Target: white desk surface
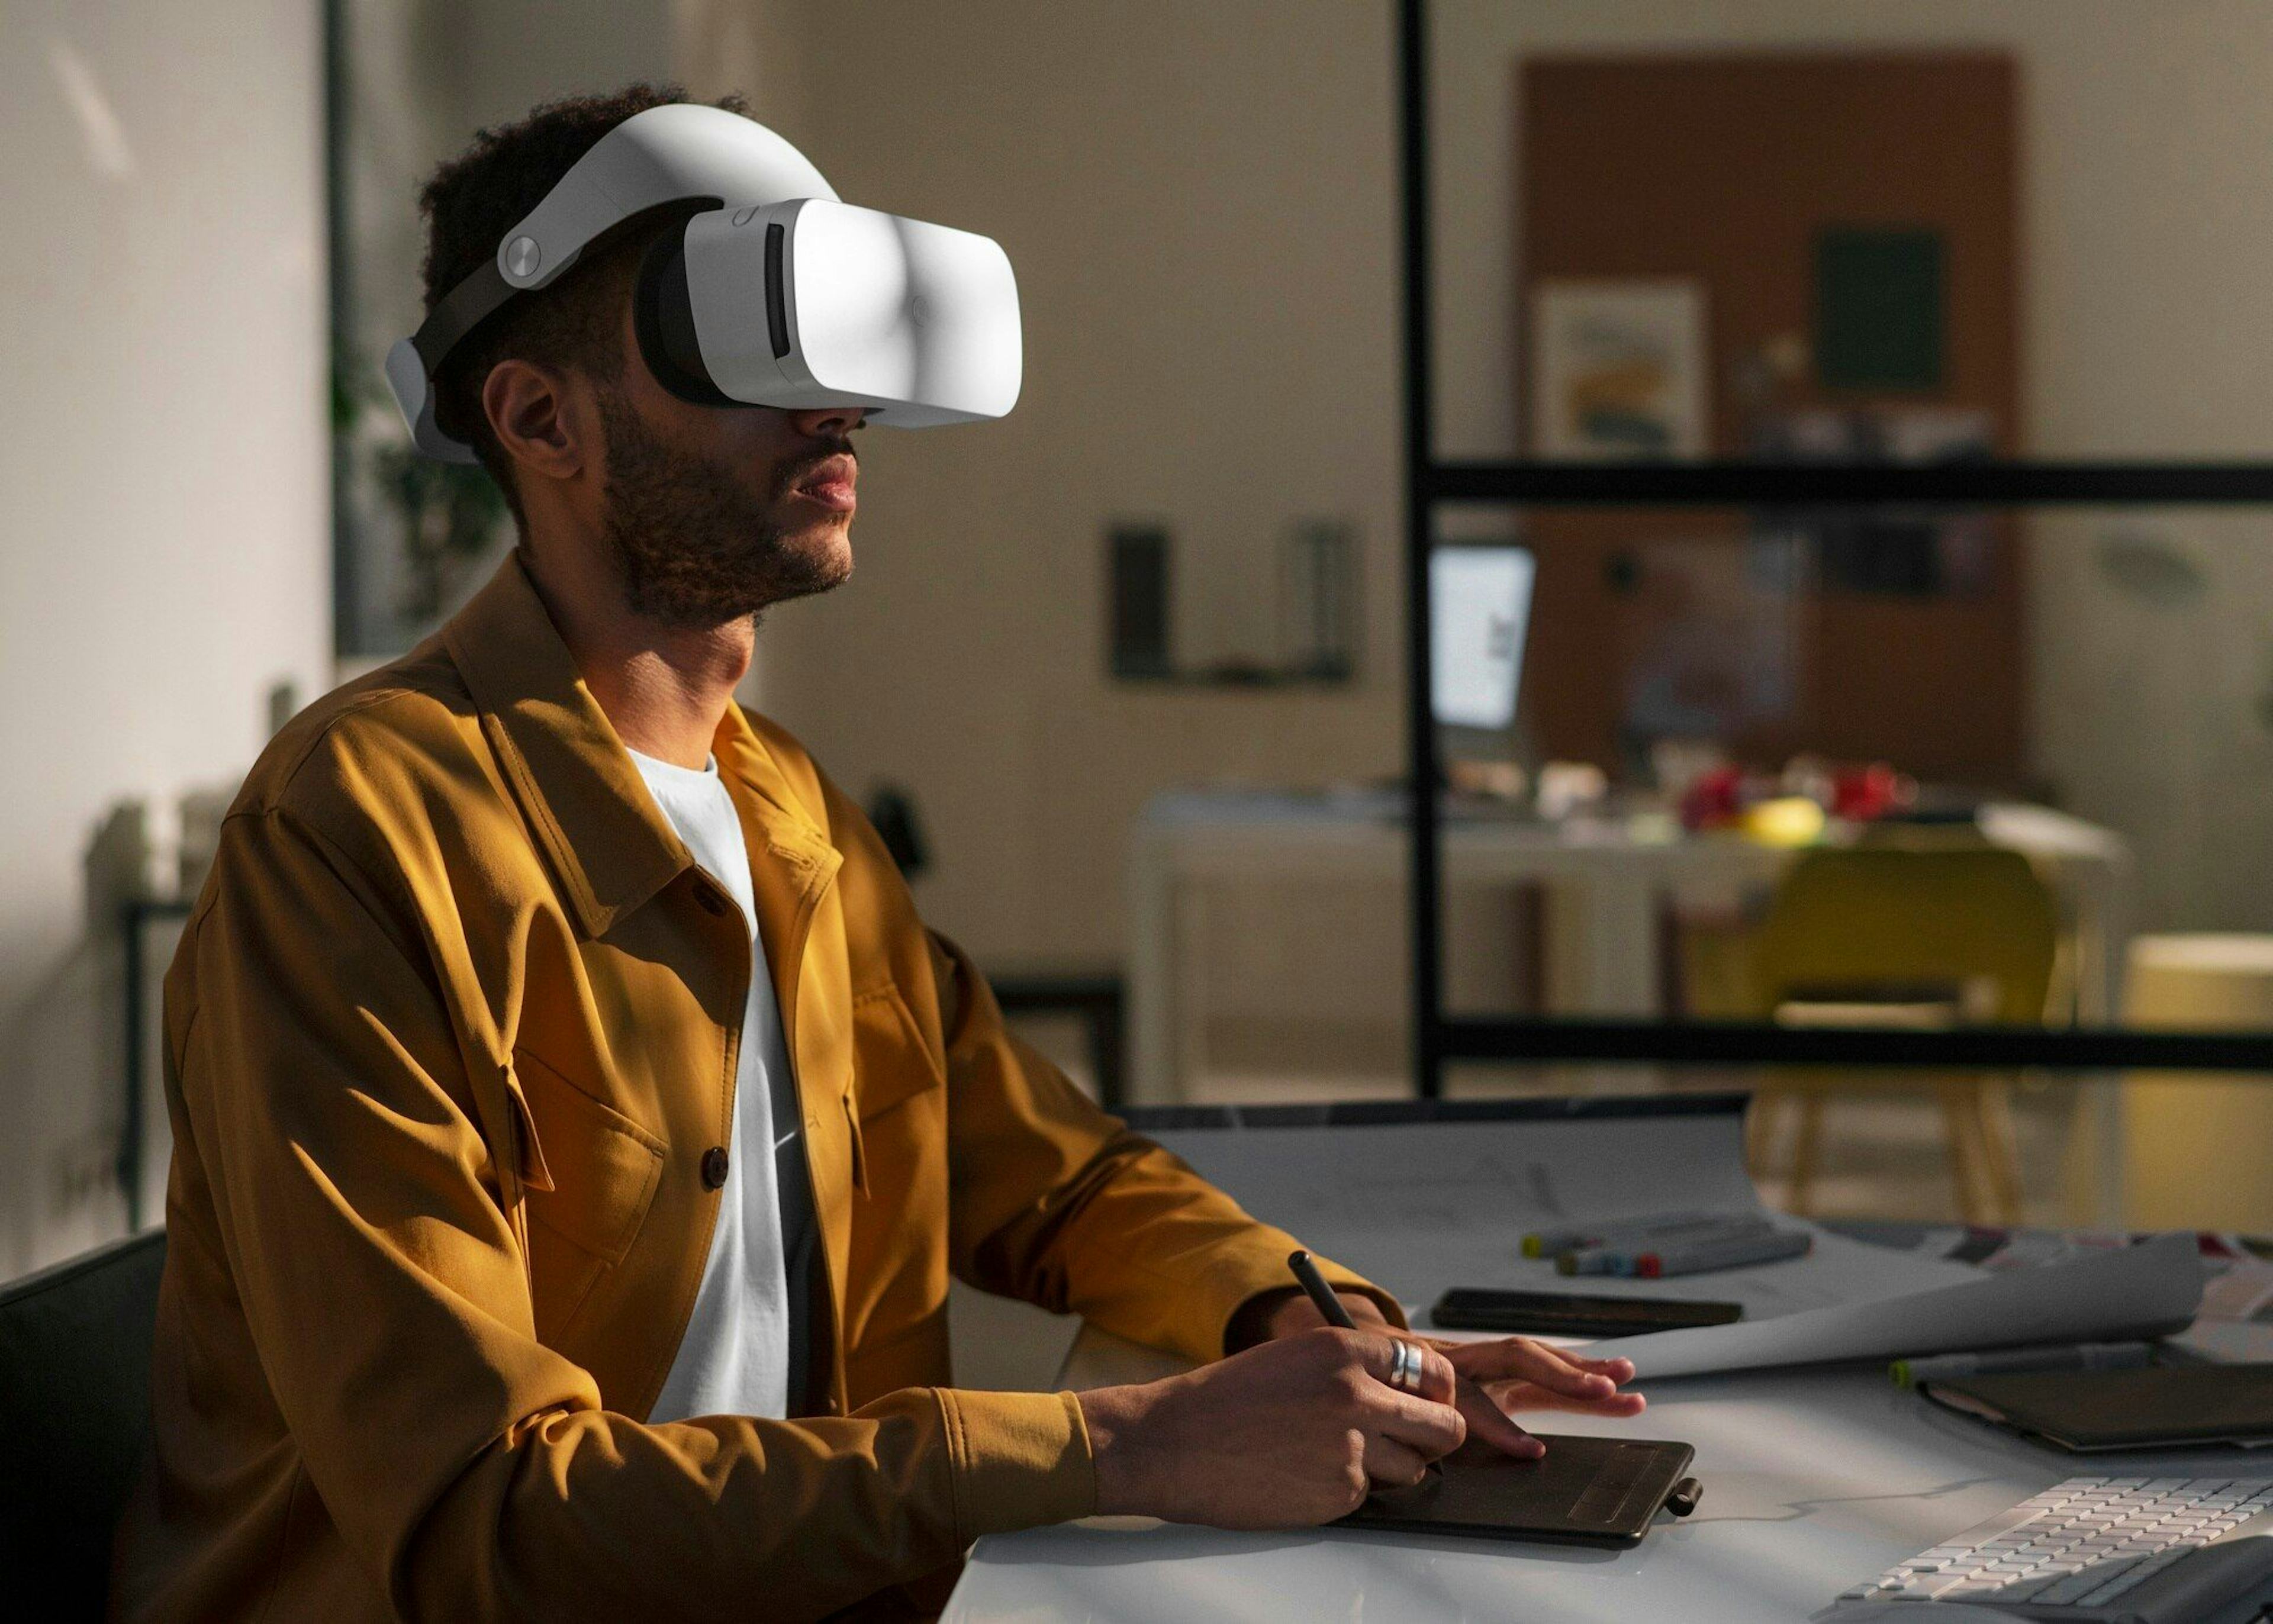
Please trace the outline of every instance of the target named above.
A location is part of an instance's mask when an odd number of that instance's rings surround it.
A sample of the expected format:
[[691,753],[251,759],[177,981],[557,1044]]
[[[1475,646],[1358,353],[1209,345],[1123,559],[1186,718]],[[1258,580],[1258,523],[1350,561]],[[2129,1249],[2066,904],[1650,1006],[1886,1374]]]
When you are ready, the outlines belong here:
[[[1651,1407],[1632,1422],[1542,1414],[1537,1428],[1687,1441],[1705,1496],[1692,1517],[1659,1523],[1628,1552],[1327,1530],[1242,1535],[1132,1519],[1099,1520],[981,1539],[944,1616],[955,1624],[1007,1620],[1144,1624],[1224,1620],[1639,1621],[1644,1624],[1780,1624],[1804,1619],[1847,1588],[2066,1478],[2102,1474],[2273,1478],[2273,1449],[2079,1457],[2010,1437],[1893,1387],[1881,1359],[1866,1365],[1662,1379],[1643,1385]],[[1417,1304],[1449,1283],[1514,1283],[1511,1238],[1526,1224],[1524,1194],[1557,1212],[1636,1210],[1636,1189],[1682,1204],[1736,1207],[1742,1179],[1741,1119],[1729,1101],[1596,1102],[1567,1119],[1511,1104],[1506,1120],[1335,1126],[1267,1123],[1162,1131],[1155,1137],[1244,1204]],[[1089,1328],[1076,1340],[1061,1380],[1074,1388],[1155,1379],[1182,1367],[1167,1356]],[[1351,1169],[1361,1163],[1406,1194],[1372,1197]],[[1471,1178],[1425,1187],[1418,1169],[1458,1172],[1472,1162]],[[1815,1262],[1877,1248],[1825,1241]],[[1912,1290],[1889,1269],[1877,1289]],[[2221,1354],[2269,1358],[2255,1346]]]
[[[1130,1518],[1102,1519],[979,1540],[942,1622],[1082,1620],[1088,1624],[1188,1624],[1193,1620],[1520,1620],[1631,1624],[1778,1624],[1804,1620],[1846,1588],[2065,1478],[2097,1473],[2273,1478],[2273,1456],[2237,1451],[2082,1458],[2008,1438],[1893,1388],[1880,1363],[1869,1367],[1690,1378],[1652,1385],[1650,1410],[1632,1423],[1543,1415],[1540,1430],[1676,1439],[1692,1444],[1705,1498],[1691,1518],[1660,1522],[1639,1546],[1624,1552],[1328,1530],[1235,1534]],[[1085,1329],[1064,1373],[1076,1388],[1165,1374],[1160,1354]]]

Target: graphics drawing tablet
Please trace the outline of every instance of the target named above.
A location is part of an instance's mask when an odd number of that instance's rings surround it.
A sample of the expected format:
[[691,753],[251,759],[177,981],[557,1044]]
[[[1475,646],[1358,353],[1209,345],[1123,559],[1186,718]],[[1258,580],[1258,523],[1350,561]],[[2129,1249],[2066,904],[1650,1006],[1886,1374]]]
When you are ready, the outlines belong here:
[[1537,1461],[1518,1461],[1484,1445],[1466,1445],[1413,1488],[1378,1492],[1335,1526],[1464,1536],[1503,1540],[1569,1543],[1627,1547],[1638,1545],[1661,1508],[1685,1516],[1702,1490],[1685,1475],[1694,1452],[1681,1442],[1541,1433],[1548,1453]]

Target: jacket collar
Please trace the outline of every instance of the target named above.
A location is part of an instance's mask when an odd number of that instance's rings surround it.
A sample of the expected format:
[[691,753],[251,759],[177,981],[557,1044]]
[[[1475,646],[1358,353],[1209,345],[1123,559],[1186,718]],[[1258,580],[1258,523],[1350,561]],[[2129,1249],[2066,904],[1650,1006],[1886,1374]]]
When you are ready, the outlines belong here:
[[[467,684],[489,741],[587,936],[600,937],[693,864],[693,858],[656,807],[626,748],[588,689],[516,552],[440,632],[444,646]],[[722,769],[746,790],[769,848],[833,873],[835,852],[737,705],[730,705],[713,745]]]
[[[746,790],[748,807],[765,849],[796,867],[825,879],[835,874],[843,858],[826,834],[826,808],[810,805],[737,702],[729,706],[714,735],[713,752],[730,790]],[[754,861],[760,849],[758,841],[750,842]]]

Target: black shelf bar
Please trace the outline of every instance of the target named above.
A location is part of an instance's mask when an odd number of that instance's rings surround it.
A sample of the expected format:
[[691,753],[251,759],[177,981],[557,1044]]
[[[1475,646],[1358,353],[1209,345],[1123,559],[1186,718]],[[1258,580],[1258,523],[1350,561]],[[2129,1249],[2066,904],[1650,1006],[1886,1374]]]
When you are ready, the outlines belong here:
[[1511,502],[1535,505],[1732,505],[1787,507],[1897,505],[1923,506],[2273,505],[2273,463],[1990,460],[1914,466],[1703,460],[1677,463],[1422,462],[1414,478],[1431,501]]
[[[1398,11],[1398,64],[1400,103],[1399,150],[1404,369],[1406,675],[1409,782],[1434,787],[1441,775],[1433,707],[1429,576],[1435,492],[1429,473],[1433,455],[1431,349],[1433,326],[1429,248],[1432,232],[1426,121],[1429,106],[1427,24],[1423,0],[1401,0]],[[1422,1099],[1437,1099],[1442,1090],[1441,815],[1435,793],[1413,795],[1408,871],[1413,1022],[1412,1054],[1416,1092]]]
[[1611,1019],[1452,1017],[1439,1020],[1439,1052],[1448,1060],[1512,1062],[1569,1060],[1647,1061],[1710,1065],[1757,1064],[1934,1067],[2200,1070],[2273,1072],[2273,1037],[2262,1033],[2209,1033],[2114,1029],[1984,1027],[1943,1029],[1795,1028],[1756,1022]]

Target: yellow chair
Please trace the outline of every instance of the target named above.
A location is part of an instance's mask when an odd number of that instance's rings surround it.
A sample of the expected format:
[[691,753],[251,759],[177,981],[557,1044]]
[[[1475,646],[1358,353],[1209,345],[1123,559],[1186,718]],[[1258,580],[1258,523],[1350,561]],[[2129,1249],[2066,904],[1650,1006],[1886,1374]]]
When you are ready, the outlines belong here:
[[[1817,1025],[1951,1025],[1990,1022],[2034,1024],[2042,1021],[2056,956],[2059,915],[2051,894],[2022,855],[1974,841],[1962,844],[1939,840],[1810,850],[1797,858],[1777,888],[1763,923],[1741,941],[1720,973],[1697,982],[1696,1012]],[[2020,1209],[2020,1176],[2004,1076],[1991,1072],[1903,1074],[1903,1084],[1932,1088],[1940,1099],[1959,1208],[1969,1222],[2014,1222]],[[1795,1068],[1771,1074],[1756,1095],[1747,1136],[1753,1168],[1763,1172],[1777,1121],[1789,1101],[1800,1111],[1788,1206],[1799,1214],[1811,1207],[1826,1096],[1850,1080],[1846,1072]]]

